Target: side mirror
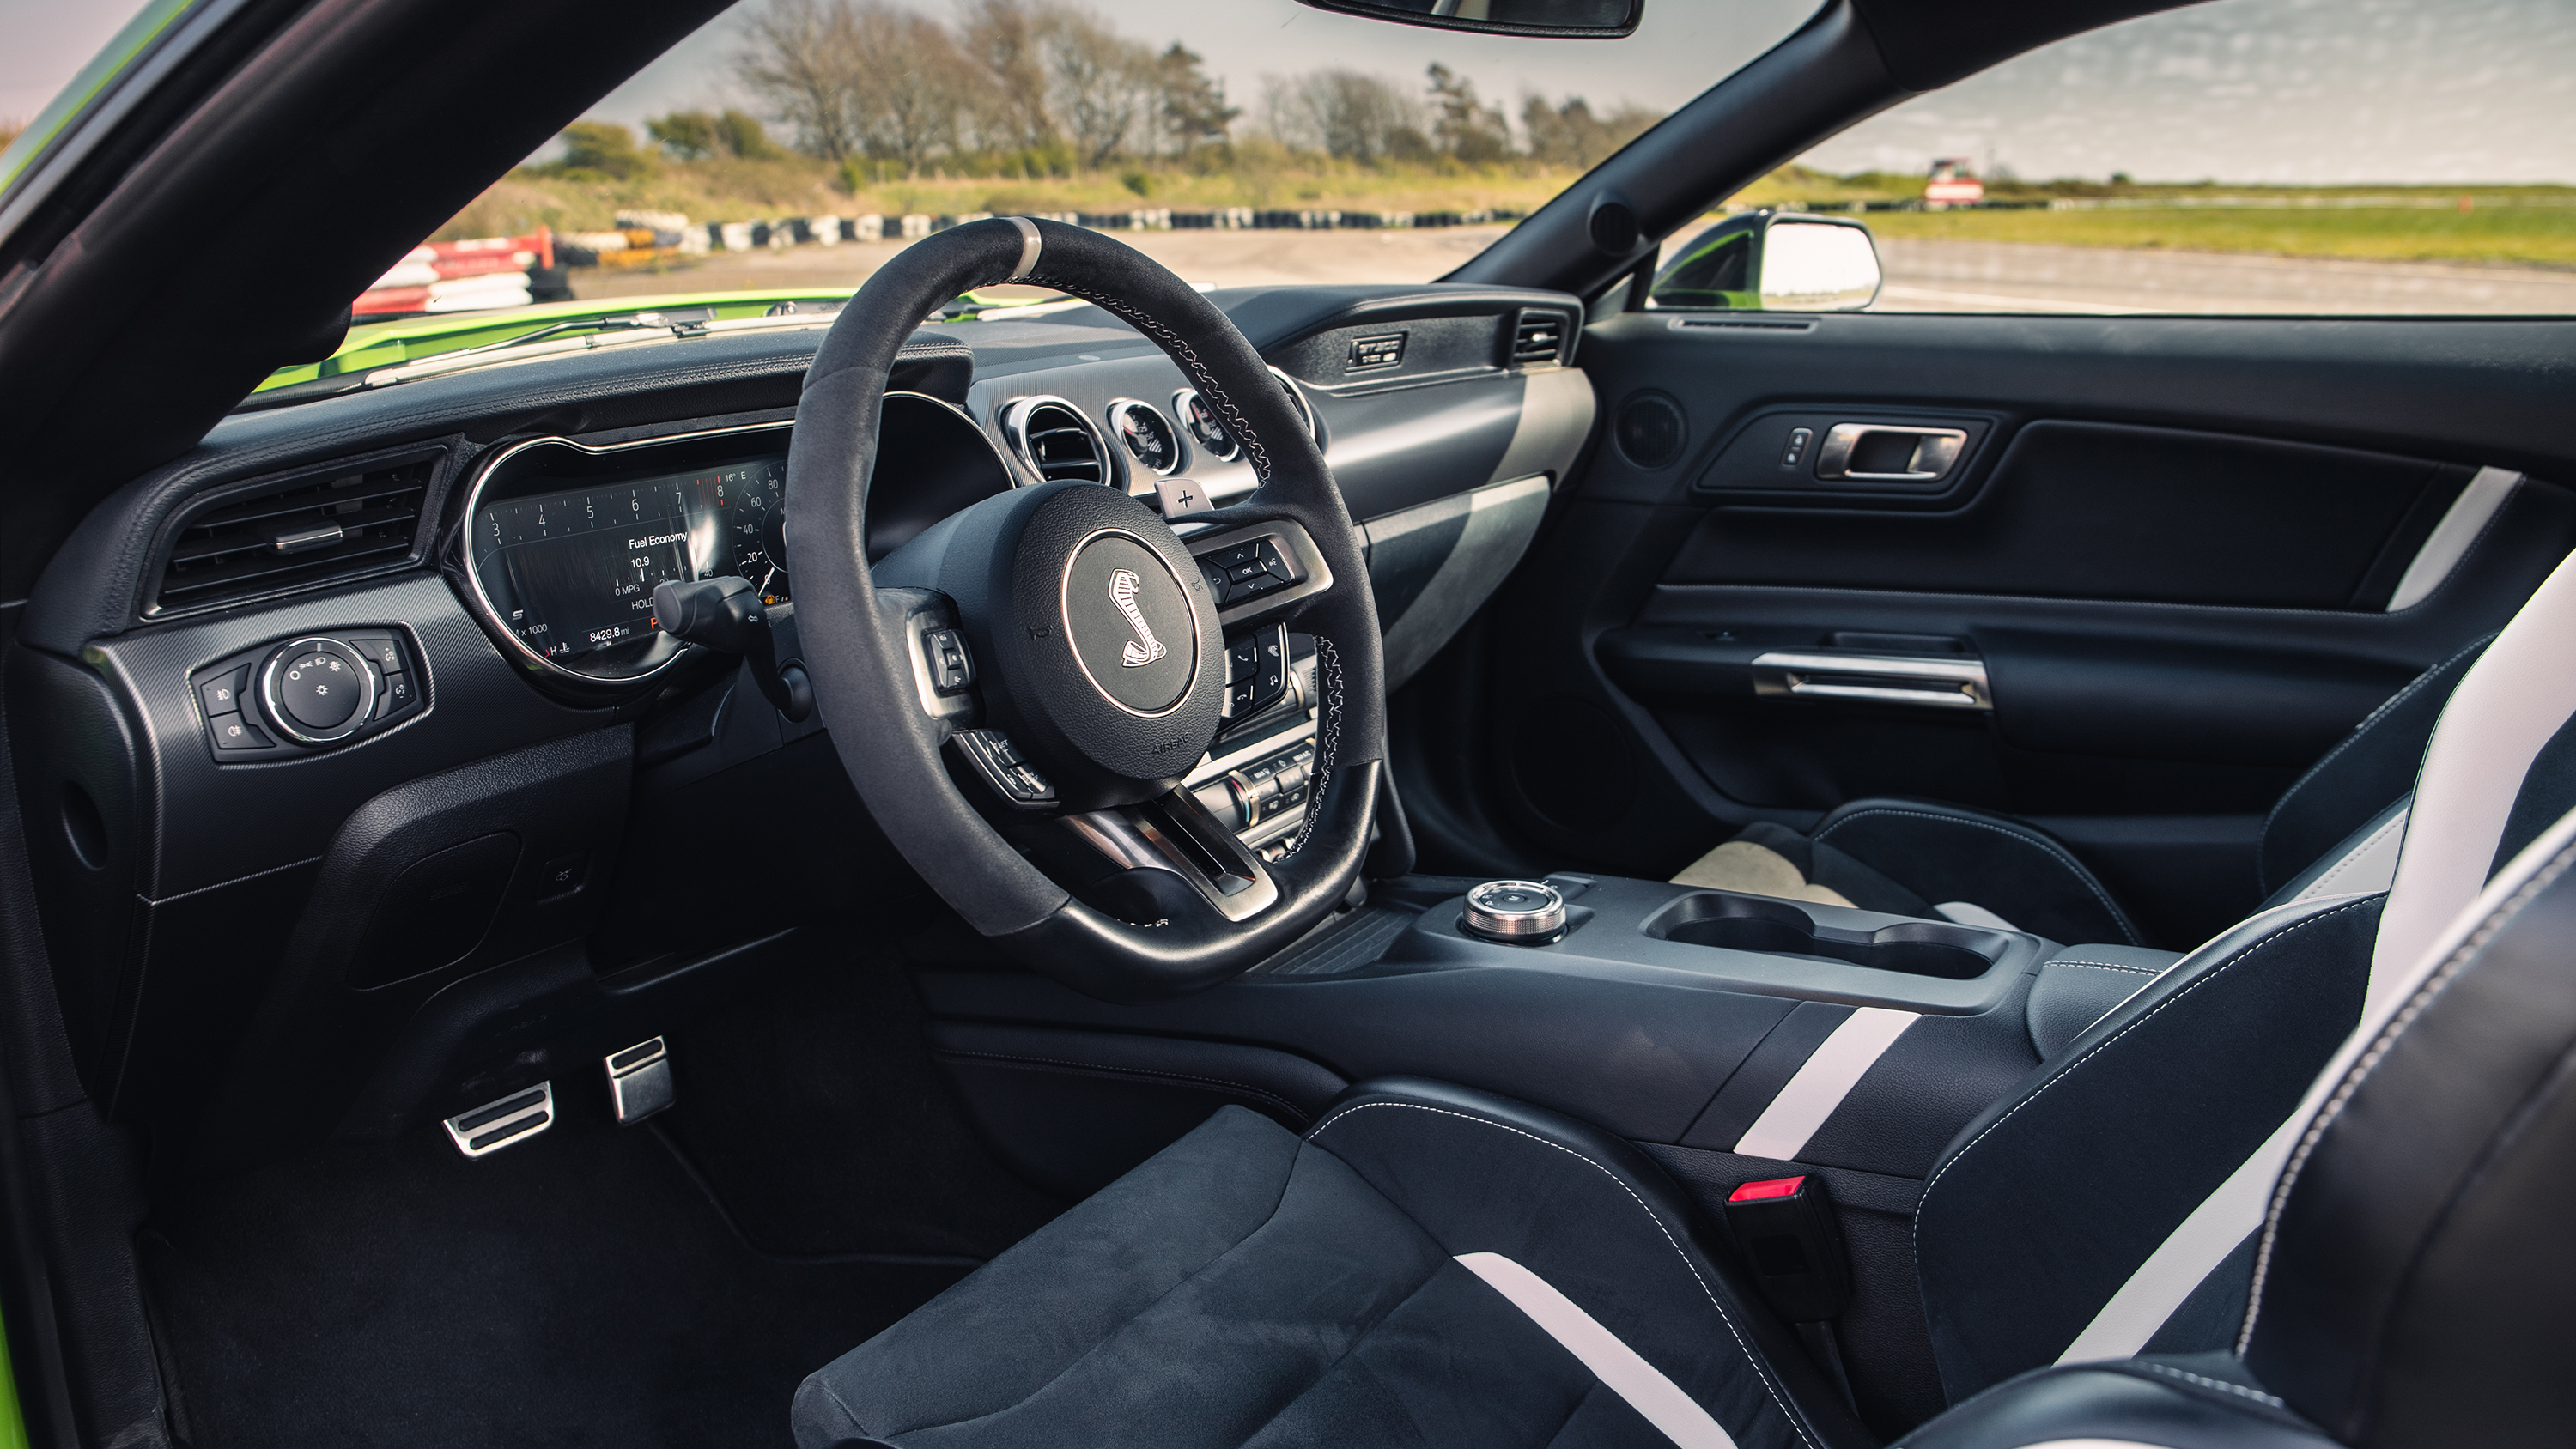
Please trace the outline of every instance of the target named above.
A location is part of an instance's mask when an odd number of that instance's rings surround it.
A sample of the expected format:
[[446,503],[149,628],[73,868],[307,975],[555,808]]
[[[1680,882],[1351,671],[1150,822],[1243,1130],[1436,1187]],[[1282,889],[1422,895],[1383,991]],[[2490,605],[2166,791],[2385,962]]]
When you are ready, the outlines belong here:
[[1874,302],[1884,277],[1871,232],[1857,220],[1793,213],[1760,211],[1733,216],[1693,238],[1673,260],[1660,269],[1649,291],[1649,305],[1658,308],[1830,311],[1864,310]]
[[1555,38],[1621,38],[1635,32],[1644,0],[1299,0],[1312,8],[1362,17],[1437,28]]

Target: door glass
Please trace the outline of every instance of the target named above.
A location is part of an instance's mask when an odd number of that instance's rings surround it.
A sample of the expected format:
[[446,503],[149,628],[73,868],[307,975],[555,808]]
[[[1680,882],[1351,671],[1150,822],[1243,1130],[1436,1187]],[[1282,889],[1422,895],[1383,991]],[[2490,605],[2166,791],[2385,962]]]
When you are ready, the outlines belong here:
[[[1858,218],[1874,232],[1887,277],[1873,310],[2029,313],[2438,314],[2576,314],[2576,7],[2559,0],[2218,0],[2080,35],[2004,63],[1850,128],[1745,190],[1709,219],[1760,208]],[[1697,225],[1665,243],[1667,263],[1687,247]]]

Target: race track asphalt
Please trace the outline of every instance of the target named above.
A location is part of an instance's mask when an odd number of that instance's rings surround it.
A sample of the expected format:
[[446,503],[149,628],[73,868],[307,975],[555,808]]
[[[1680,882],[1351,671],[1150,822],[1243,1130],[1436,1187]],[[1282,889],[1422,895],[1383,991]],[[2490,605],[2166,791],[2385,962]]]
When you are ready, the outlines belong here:
[[[2576,271],[2466,265],[2333,260],[1964,241],[1881,239],[1887,280],[1876,310],[1909,312],[2082,313],[2576,315]],[[1454,268],[1502,234],[1499,226],[1397,231],[1181,231],[1118,233],[1187,279],[1221,285],[1428,281]],[[575,271],[572,286],[583,299],[690,291],[793,287],[856,287],[904,243],[858,243],[714,255],[696,265],[659,272]]]

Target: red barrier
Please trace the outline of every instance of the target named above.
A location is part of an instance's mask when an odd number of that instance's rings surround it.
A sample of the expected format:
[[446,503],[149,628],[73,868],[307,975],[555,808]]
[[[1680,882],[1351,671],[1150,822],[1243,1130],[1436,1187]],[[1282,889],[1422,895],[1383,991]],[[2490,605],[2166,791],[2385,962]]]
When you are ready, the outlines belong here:
[[373,316],[415,313],[427,310],[433,292],[427,278],[443,281],[526,272],[530,267],[551,268],[555,265],[551,227],[541,225],[531,235],[429,243],[416,247],[352,304],[352,316]]

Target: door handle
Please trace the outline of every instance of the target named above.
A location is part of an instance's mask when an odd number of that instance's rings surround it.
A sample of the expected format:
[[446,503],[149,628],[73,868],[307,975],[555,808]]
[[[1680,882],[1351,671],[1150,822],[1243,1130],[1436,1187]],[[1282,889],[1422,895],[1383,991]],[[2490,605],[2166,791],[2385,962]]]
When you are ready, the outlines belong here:
[[1755,693],[1767,697],[1832,698],[1948,709],[1993,710],[1985,665],[1978,658],[1942,659],[1772,651],[1758,655],[1750,662]]
[[1958,460],[1968,438],[1964,429],[1865,423],[1839,423],[1830,428],[1819,451],[1815,473],[1819,479],[1885,482],[1924,482],[1940,480]]

